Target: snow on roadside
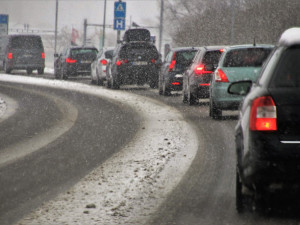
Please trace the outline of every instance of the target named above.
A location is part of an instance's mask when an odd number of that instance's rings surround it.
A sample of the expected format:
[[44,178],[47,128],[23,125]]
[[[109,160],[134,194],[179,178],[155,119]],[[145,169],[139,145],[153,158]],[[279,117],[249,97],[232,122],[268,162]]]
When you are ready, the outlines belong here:
[[74,90],[107,98],[117,102],[125,103],[131,106],[140,114],[143,119],[140,130],[129,144],[85,177],[65,193],[59,195],[51,201],[47,202],[17,223],[29,225],[42,224],[127,224],[145,224],[150,217],[164,200],[168,194],[178,183],[189,167],[198,149],[198,142],[194,129],[183,118],[177,110],[152,99],[121,91],[108,90],[103,88],[63,81],[28,78],[23,78],[15,76],[1,76],[0,80],[15,82],[21,82]]
[[6,107],[7,107],[6,103],[3,98],[2,99],[0,95],[0,118],[2,118],[3,117],[5,112],[6,112]]

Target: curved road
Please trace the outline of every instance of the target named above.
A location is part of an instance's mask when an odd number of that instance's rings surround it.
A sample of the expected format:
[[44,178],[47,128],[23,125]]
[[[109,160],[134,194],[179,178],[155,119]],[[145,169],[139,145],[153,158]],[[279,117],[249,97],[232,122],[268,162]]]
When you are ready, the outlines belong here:
[[50,88],[38,88],[27,85],[9,84],[0,83],[0,93],[15,99],[18,103],[18,108],[12,116],[0,123],[0,156],[7,147],[28,141],[41,133],[46,132],[56,125],[63,121],[66,112],[62,108],[63,103],[73,105],[77,111],[75,124],[59,138],[37,151],[22,158],[14,159],[8,164],[1,157],[0,170],[0,224],[11,224],[24,216],[43,202],[50,199],[58,193],[69,188],[90,171],[118,150],[134,136],[139,124],[139,119],[131,109],[125,106],[120,106],[99,98],[79,93]]

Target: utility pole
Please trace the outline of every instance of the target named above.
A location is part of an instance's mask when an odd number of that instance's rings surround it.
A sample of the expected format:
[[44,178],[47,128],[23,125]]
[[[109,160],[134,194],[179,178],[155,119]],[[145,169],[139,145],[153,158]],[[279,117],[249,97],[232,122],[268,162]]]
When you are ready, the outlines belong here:
[[235,0],[231,0],[232,7],[232,11],[231,26],[231,38],[230,43],[231,45],[234,44],[234,34],[235,18]]
[[56,6],[55,21],[55,41],[54,50],[54,54],[57,54],[57,32],[58,18],[58,0],[56,0]]
[[163,31],[163,22],[164,6],[164,0],[161,0],[161,6],[160,17],[160,21],[159,36],[159,52],[161,52],[162,43]]
[[87,19],[84,19],[84,34],[83,45],[85,46],[86,45],[86,41],[87,37],[86,38],[87,34]]
[[107,0],[105,0],[104,3],[104,10],[103,25],[103,29],[102,44],[102,48],[104,48],[105,40],[105,33],[106,19],[106,4]]

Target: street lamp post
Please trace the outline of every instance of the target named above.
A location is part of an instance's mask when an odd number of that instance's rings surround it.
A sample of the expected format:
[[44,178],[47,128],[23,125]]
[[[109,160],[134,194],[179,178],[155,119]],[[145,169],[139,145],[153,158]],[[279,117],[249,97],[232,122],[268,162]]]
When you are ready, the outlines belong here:
[[58,53],[57,52],[57,32],[58,18],[58,0],[56,0],[56,6],[55,21],[55,41],[54,50],[54,54]]
[[107,0],[105,0],[104,3],[104,10],[103,23],[103,27],[102,42],[102,48],[104,48],[105,40],[105,33],[106,19],[106,4]]

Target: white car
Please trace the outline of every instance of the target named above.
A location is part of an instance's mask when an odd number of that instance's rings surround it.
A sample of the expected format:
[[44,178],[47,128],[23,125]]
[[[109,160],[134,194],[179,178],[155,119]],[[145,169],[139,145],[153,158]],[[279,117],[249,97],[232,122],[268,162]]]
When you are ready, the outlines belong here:
[[93,84],[102,85],[103,85],[105,80],[106,80],[106,66],[109,59],[108,60],[107,56],[113,53],[114,47],[107,47],[109,48],[105,48],[101,49],[97,55],[96,59],[92,62],[91,67],[91,81]]

